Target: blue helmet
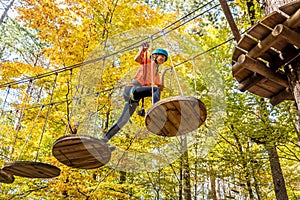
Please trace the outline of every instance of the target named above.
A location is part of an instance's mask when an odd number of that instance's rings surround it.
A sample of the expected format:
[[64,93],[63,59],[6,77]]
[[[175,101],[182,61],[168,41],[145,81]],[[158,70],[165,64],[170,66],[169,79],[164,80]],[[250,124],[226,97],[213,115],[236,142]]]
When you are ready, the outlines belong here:
[[155,49],[151,54],[151,56],[154,54],[161,54],[165,56],[166,58],[165,62],[166,60],[167,62],[168,56],[168,52],[166,50],[158,48],[159,49]]

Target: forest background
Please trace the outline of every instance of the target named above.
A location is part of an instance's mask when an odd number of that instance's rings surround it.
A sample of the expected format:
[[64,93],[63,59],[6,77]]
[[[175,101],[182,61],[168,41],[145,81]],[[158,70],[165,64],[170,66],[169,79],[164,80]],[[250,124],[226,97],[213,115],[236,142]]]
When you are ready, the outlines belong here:
[[[23,160],[45,162],[58,167],[61,171],[60,176],[49,179],[33,179],[16,176],[14,182],[9,184],[1,183],[0,191],[1,199],[275,199],[276,195],[272,177],[281,173],[285,181],[280,192],[286,192],[290,199],[300,199],[300,135],[297,128],[296,109],[293,101],[285,101],[274,107],[267,100],[247,92],[240,92],[231,71],[232,63],[231,59],[233,50],[236,44],[221,7],[219,1],[155,1],[117,0],[103,1],[61,0],[54,1],[44,0],[5,1],[1,0],[3,14],[0,20],[1,113],[0,146],[1,165],[11,161]],[[174,67],[166,76],[166,87],[161,98],[182,95],[198,97],[207,107],[207,120],[199,129],[178,139],[161,138],[145,131],[143,119],[134,115],[132,121],[109,143],[117,147],[116,155],[112,154],[112,158],[119,158],[117,152],[126,152],[126,156],[103,167],[91,170],[75,169],[62,164],[54,158],[51,151],[52,145],[59,137],[72,133],[76,127],[78,133],[100,138],[114,122],[122,110],[122,89],[136,69],[133,58],[142,41],[148,41],[152,49],[162,47],[169,50],[170,58],[163,68]],[[227,1],[241,34],[265,15],[262,4],[255,1],[243,1]],[[277,174],[271,170],[272,162],[278,158]],[[141,164],[145,161],[137,155],[146,155],[147,164]],[[160,163],[153,163],[158,154]],[[82,101],[75,101],[77,96]],[[152,106],[148,100],[147,107]]]

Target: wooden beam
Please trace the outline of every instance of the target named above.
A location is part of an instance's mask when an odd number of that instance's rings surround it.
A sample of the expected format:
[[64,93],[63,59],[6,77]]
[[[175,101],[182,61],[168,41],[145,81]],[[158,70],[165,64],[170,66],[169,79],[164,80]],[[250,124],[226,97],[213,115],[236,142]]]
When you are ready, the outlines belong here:
[[270,98],[270,103],[274,106],[278,105],[280,103],[285,100],[293,100],[294,98],[293,94],[292,94],[288,88],[285,89],[277,94]]
[[291,28],[295,28],[300,25],[300,9],[297,9],[299,10],[295,12],[291,17],[286,20],[283,24]]
[[276,43],[280,40],[280,38],[271,34],[269,34],[265,39],[260,42],[254,47],[249,51],[247,55],[251,57],[256,58],[263,54],[265,52]]
[[226,0],[220,0],[220,3],[226,18],[228,22],[232,32],[236,41],[239,41],[241,38],[241,36],[234,20],[231,12],[228,5]]
[[[286,26],[282,24],[279,24],[273,29],[272,34],[275,37],[281,36],[280,37],[285,39],[291,43],[299,47],[300,49],[300,33],[296,32],[292,30]],[[300,22],[300,19],[299,20]]]
[[236,63],[233,65],[232,70],[232,74],[235,78],[236,74],[237,74],[246,67],[243,65],[243,55],[244,55],[246,54],[241,54],[238,58]]
[[[297,55],[300,53],[300,49],[296,49],[293,45],[289,45],[283,50],[282,54],[283,60],[278,57],[277,57],[269,63],[271,69],[275,71],[280,67],[287,63]],[[245,91],[252,87],[252,86],[257,84],[257,83],[263,79],[265,79],[264,77],[256,73],[253,73],[253,74],[247,77],[239,83],[238,88],[239,90],[244,92]]]
[[285,77],[281,74],[275,72],[271,69],[265,66],[263,63],[256,60],[244,54],[242,54],[238,59],[239,70],[246,68],[251,71],[256,72],[261,75],[270,80],[286,88],[287,86],[288,88],[288,82],[286,77]]
[[243,92],[247,90],[253,86],[260,81],[264,79],[264,77],[259,74],[255,73],[253,73],[250,77],[246,77],[243,81],[240,82],[238,86],[238,89]]

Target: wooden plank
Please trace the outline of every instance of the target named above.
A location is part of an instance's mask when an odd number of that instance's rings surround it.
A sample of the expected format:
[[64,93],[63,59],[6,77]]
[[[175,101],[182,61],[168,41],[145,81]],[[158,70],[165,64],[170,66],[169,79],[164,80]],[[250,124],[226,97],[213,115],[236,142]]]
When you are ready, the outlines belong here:
[[259,57],[259,56],[265,52],[271,47],[278,41],[281,40],[279,37],[272,35],[274,34],[270,34],[266,37],[259,43],[250,50],[249,51],[247,55],[250,57],[255,58]]
[[259,96],[263,97],[268,98],[274,95],[274,93],[272,93],[272,92],[260,87],[256,85],[252,86],[254,87],[249,88],[249,90],[248,91]]
[[291,59],[292,59],[300,53],[300,48],[298,49],[297,49],[292,45],[290,44],[282,50],[282,55],[281,55],[283,59],[282,59],[279,57],[274,57],[274,59],[272,60],[270,60],[269,64],[271,69],[276,70],[281,67],[287,63],[289,63]]
[[[195,115],[190,115],[190,113],[196,113],[198,114],[200,112],[195,112],[194,109],[188,106],[189,101],[178,101],[176,102],[178,103],[174,104],[180,112],[180,117],[182,120],[184,122],[180,124],[180,126],[181,132],[179,130],[179,133],[187,133],[190,132],[190,129],[188,129],[190,126],[190,124],[197,120],[197,117],[193,116]],[[197,124],[196,126],[198,126]]]
[[248,34],[257,39],[257,40],[261,40],[271,33],[271,30],[263,25],[263,24],[258,23],[254,25],[248,30],[247,34]]
[[287,4],[284,4],[286,5],[280,7],[279,10],[280,10],[285,13],[291,16],[293,14],[300,8],[300,1],[298,0]]
[[[271,48],[268,49],[260,55],[259,54],[259,58],[263,58],[262,59],[269,62],[274,59],[274,58],[279,56],[279,53],[275,51]],[[277,46],[276,45],[275,43],[273,47]]]
[[181,124],[180,123],[180,127],[179,134],[184,134],[192,131],[196,129],[205,121],[206,117],[206,110],[204,110],[205,107],[203,103],[195,98],[191,98],[187,99],[183,99],[179,100],[177,104],[176,103],[177,109],[180,109],[181,117],[182,120],[183,118],[185,123]]
[[233,75],[236,79],[238,82],[242,82],[244,80],[248,77],[252,75],[253,73],[253,72],[249,70],[244,68],[245,69],[241,70],[237,73]]
[[243,36],[240,40],[238,44],[238,46],[242,49],[246,50],[247,51],[251,50],[253,47],[257,45],[257,41],[256,41],[247,35],[243,35]]
[[294,100],[294,96],[293,95],[289,89],[290,88],[286,88],[284,89],[278,93],[274,95],[270,98],[270,103],[274,106],[278,105],[280,103],[285,100]]
[[102,162],[107,162],[107,159],[109,159],[110,154],[107,148],[102,148],[101,151],[98,147],[98,149],[92,149],[84,151],[84,150],[79,151],[77,150],[71,151],[67,151],[64,149],[60,150],[54,149],[55,157],[58,158],[64,159],[65,158],[69,160],[80,158],[78,159],[87,159],[92,158],[98,160]]
[[146,127],[148,130],[152,130],[151,132],[155,134],[158,134],[166,136],[168,135],[168,131],[164,126],[167,119],[166,108],[163,106],[159,107],[158,107],[147,115],[149,116],[145,118]]
[[175,105],[175,104],[179,102],[174,101],[174,102],[166,104],[163,105],[165,106],[168,120],[172,122],[174,125],[176,129],[177,131],[181,123],[181,117],[178,116],[181,116],[180,109],[179,111]]
[[287,18],[280,13],[276,11],[273,12],[261,20],[260,22],[265,25],[273,29],[277,24],[280,24],[284,22]]
[[266,78],[264,79],[263,79],[256,84],[256,85],[269,91],[273,93],[273,95],[277,93],[283,89],[284,89],[284,87],[280,85],[273,81]]
[[[289,45],[289,42],[284,39],[282,39],[278,40],[275,44],[274,43],[272,47],[273,47],[279,51],[281,51]],[[269,59],[270,62],[272,59]]]

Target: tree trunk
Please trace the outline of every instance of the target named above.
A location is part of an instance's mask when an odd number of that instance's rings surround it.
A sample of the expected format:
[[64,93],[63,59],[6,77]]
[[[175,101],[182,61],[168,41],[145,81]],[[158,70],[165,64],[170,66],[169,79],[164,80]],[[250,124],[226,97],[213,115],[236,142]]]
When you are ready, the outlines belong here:
[[182,143],[181,149],[182,147],[182,154],[183,152],[181,159],[181,168],[182,166],[181,175],[182,182],[183,184],[181,186],[181,193],[179,199],[183,199],[182,198],[183,195],[185,200],[190,200],[192,199],[191,188],[191,182],[190,173],[189,160],[187,146],[187,138],[183,136],[181,141]]
[[180,170],[180,174],[179,187],[178,196],[179,196],[178,200],[182,200],[183,198],[183,157],[181,157]]
[[216,177],[215,172],[213,168],[214,167],[210,167],[210,194],[211,194],[210,196],[212,200],[217,200],[217,196],[216,185]]
[[191,190],[191,186],[190,171],[188,154],[188,151],[186,151],[184,155],[184,192],[185,200],[190,200],[192,199]]
[[[300,59],[299,57],[296,59],[291,63],[285,67],[285,72],[288,78],[289,82],[289,88],[292,92],[294,96],[297,106],[298,115],[300,118],[300,84],[299,80],[300,70]],[[263,0],[263,7],[265,11],[266,14],[270,14],[271,12],[275,11],[280,7],[286,4],[295,1],[293,0]]]
[[271,168],[273,181],[275,191],[276,199],[285,200],[289,199],[288,198],[287,192],[286,190],[285,183],[281,168],[278,155],[277,153],[276,146],[270,146],[272,147],[267,147],[267,149],[269,156],[269,160]]
[[291,63],[285,67],[285,72],[287,76],[289,81],[290,89],[292,91],[296,102],[297,110],[298,117],[300,117],[300,79],[299,81],[300,75],[300,59],[298,58]]
[[[276,146],[272,145],[271,147],[267,147],[267,152],[268,150],[270,164],[272,172],[273,181],[275,192],[277,199],[288,199],[285,183],[280,166],[278,155],[276,150]],[[289,86],[289,88],[292,92],[293,93],[297,108],[297,113],[299,118],[300,116],[300,84],[299,80],[300,76],[300,59],[299,57],[294,59],[291,63],[285,66],[285,72],[288,78]],[[295,1],[293,0],[263,0],[264,9],[266,13],[266,14],[270,14],[272,12],[276,10],[280,7],[286,4]]]
[[293,0],[264,0],[263,3],[263,7],[266,14],[270,14],[271,12],[275,11],[280,7],[286,4],[295,1]]
[[126,182],[126,172],[120,171],[120,179],[119,183],[122,184]]

